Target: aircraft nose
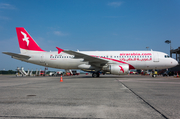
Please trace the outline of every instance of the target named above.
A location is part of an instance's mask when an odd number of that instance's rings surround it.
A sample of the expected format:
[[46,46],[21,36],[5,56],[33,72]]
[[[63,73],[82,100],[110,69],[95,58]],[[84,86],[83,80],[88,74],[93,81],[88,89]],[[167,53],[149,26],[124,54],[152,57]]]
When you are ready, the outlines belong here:
[[178,61],[174,59],[172,60],[174,60],[173,63],[175,66],[179,65]]
[[179,64],[176,60],[177,64],[178,66]]

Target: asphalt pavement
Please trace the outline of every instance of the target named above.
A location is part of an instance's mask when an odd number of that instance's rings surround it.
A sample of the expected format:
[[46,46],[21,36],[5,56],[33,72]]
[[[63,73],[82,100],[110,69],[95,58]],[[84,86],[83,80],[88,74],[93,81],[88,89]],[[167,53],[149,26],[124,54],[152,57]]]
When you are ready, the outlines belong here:
[[149,76],[131,75],[122,76],[110,75],[103,75],[98,78],[92,78],[91,75],[82,75],[78,76],[63,76],[63,82],[60,82],[60,77],[26,77],[4,76],[0,76],[0,118],[10,119],[25,118],[31,119],[40,118],[44,118],[48,119],[55,118],[100,118],[110,118],[133,119],[168,119],[166,118],[179,119],[180,117],[180,78],[168,77],[161,77],[153,78]]

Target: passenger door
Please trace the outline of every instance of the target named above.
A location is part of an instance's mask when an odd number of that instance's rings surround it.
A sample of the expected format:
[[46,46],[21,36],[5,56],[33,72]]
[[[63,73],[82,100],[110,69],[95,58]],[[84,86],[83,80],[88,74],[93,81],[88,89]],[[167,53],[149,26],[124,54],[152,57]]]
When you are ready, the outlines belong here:
[[153,55],[153,61],[155,62],[159,62],[159,56],[157,52],[154,52]]

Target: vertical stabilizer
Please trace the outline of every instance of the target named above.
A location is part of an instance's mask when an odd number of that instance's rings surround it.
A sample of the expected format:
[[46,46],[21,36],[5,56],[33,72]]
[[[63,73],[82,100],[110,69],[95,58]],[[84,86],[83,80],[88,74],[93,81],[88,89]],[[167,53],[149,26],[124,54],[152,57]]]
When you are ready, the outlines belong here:
[[45,51],[41,49],[38,45],[28,33],[23,27],[16,27],[16,30],[19,44],[20,50],[22,54],[27,52],[36,51],[40,51],[44,52]]

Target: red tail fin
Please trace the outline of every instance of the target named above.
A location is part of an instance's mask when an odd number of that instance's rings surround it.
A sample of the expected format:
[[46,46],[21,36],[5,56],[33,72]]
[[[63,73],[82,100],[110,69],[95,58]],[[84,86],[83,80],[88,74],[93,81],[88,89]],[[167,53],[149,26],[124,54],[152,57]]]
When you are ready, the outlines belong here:
[[34,51],[45,51],[41,49],[38,45],[28,33],[23,27],[16,27],[17,37],[18,37],[19,45],[20,49]]

